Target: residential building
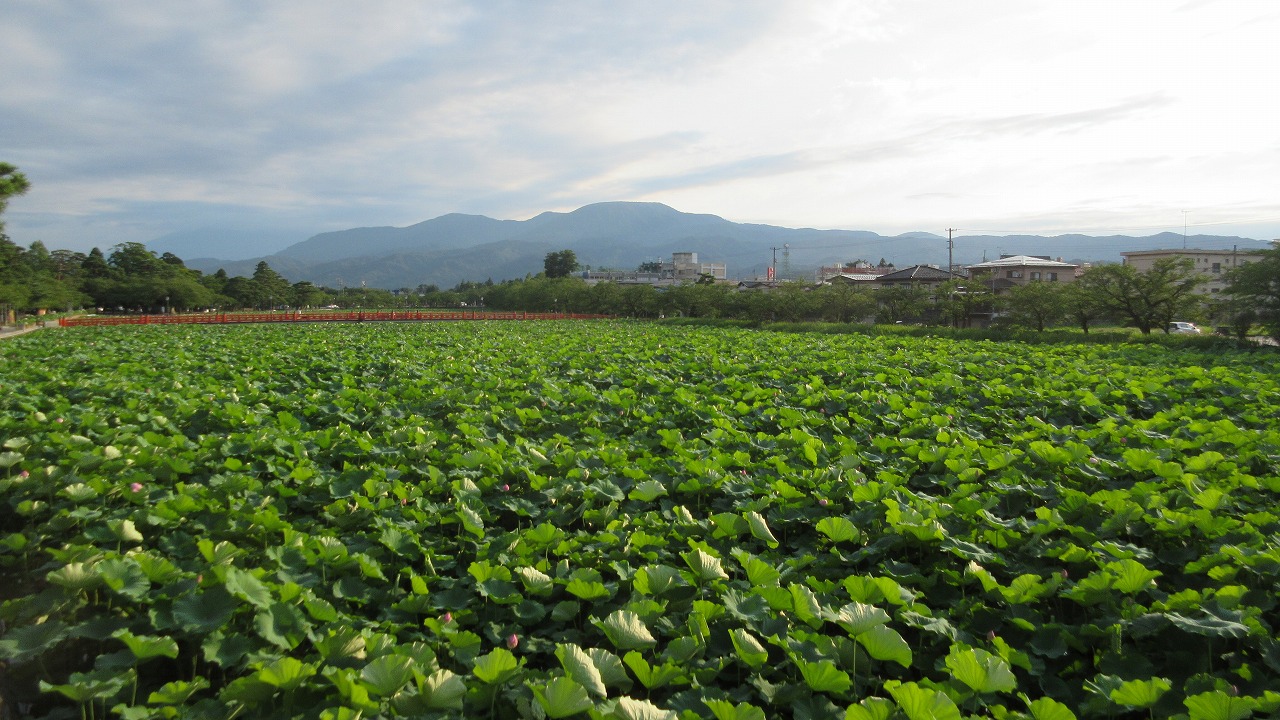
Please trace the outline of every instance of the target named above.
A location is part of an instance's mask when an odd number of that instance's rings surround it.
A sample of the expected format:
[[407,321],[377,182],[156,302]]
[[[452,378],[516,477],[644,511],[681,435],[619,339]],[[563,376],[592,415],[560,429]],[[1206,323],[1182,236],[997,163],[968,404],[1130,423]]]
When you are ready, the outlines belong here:
[[965,279],[963,275],[947,271],[932,265],[915,265],[910,267],[880,276],[876,280],[876,285],[880,288],[903,287],[925,287],[931,289],[951,280]]
[[1167,258],[1191,260],[1195,270],[1207,277],[1207,282],[1199,287],[1196,292],[1203,295],[1211,295],[1220,293],[1227,288],[1226,274],[1236,267],[1243,265],[1260,256],[1261,251],[1228,249],[1215,250],[1197,249],[1169,249],[1165,250],[1131,251],[1121,253],[1125,263],[1141,273],[1152,269],[1158,260]]
[[969,275],[975,284],[981,283],[983,287],[999,294],[1015,286],[1025,285],[1035,282],[1073,282],[1079,266],[1044,256],[1012,255],[1002,255],[1000,259],[968,266]]

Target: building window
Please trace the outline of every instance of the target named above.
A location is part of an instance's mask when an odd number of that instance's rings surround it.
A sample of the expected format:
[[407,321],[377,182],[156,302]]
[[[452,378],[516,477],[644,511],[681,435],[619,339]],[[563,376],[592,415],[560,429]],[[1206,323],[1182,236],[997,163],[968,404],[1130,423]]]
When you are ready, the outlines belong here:
[[1058,281],[1058,273],[1054,272],[1050,273],[1049,274],[1049,281],[1054,282]]
[[1217,274],[1221,272],[1221,263],[1212,263],[1212,273]]
[[1030,280],[1041,280],[1041,273],[1037,271],[1032,271],[1030,274]]
[[1022,278],[1022,271],[1018,270],[1008,270],[1007,273],[1007,278]]

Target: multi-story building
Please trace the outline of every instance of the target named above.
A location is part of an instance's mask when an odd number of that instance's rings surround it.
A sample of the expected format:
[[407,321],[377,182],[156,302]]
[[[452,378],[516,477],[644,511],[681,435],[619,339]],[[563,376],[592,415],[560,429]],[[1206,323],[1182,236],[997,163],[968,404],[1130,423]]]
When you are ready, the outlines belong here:
[[725,263],[699,263],[697,252],[678,252],[672,254],[672,261],[670,265],[673,277],[679,281],[695,281],[704,275],[709,275],[717,280],[727,280],[727,267]]
[[1207,282],[1195,290],[1198,294],[1210,295],[1220,293],[1227,287],[1226,275],[1230,270],[1258,258],[1262,251],[1227,249],[1216,250],[1194,249],[1168,249],[1164,250],[1130,251],[1121,253],[1125,263],[1141,273],[1152,269],[1158,260],[1167,258],[1191,260],[1195,270],[1207,277]]
[[1071,282],[1075,280],[1078,266],[1045,256],[1009,255],[1002,255],[1000,259],[968,266],[969,274],[975,284],[981,283],[983,287],[997,293],[1003,292],[1014,286],[1025,285],[1035,282]]
[[672,253],[672,261],[651,263],[652,269],[641,271],[590,271],[582,273],[582,277],[591,285],[601,282],[613,282],[621,284],[646,284],[660,287],[695,282],[708,275],[717,281],[727,281],[727,267],[725,263],[700,263],[696,252]]

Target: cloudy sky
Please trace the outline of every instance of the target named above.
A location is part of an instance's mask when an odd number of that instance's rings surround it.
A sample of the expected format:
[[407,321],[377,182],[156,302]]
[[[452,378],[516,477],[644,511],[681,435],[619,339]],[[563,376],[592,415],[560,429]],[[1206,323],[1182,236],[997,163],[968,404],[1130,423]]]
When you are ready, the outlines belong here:
[[254,229],[264,239],[252,256],[327,230],[373,225],[407,225],[454,211],[515,220],[607,200],[658,201],[683,211],[792,227],[934,232],[1144,234],[1169,231],[1280,238],[1280,98],[1276,75],[1280,6],[1275,0],[979,0],[946,4],[932,0],[499,0],[309,1],[187,0],[181,3],[0,0],[0,160],[18,165],[34,184],[30,194],[12,201],[4,218],[13,241],[83,250],[203,228]]

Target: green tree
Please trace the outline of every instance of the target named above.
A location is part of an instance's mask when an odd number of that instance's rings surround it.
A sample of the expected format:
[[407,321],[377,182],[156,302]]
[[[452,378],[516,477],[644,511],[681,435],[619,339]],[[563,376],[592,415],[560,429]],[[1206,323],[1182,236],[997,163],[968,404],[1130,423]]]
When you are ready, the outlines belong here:
[[110,277],[113,272],[100,248],[94,247],[85,257],[81,265],[81,274],[87,278],[103,278]]
[[566,249],[556,252],[549,252],[544,259],[544,273],[547,278],[560,278],[567,277],[580,268],[575,254],[572,250]]
[[1045,328],[1061,319],[1067,312],[1065,295],[1067,286],[1052,282],[1034,281],[1028,284],[1015,286],[1009,290],[1006,306],[1013,323],[1042,332]]
[[159,258],[142,243],[134,242],[125,242],[113,246],[111,255],[107,259],[108,266],[116,271],[118,275],[134,279],[141,277],[150,277],[160,273],[164,269]]
[[1193,311],[1199,302],[1193,291],[1206,281],[1204,276],[1196,272],[1190,259],[1160,258],[1149,271],[1139,272],[1129,265],[1115,264],[1097,266],[1088,272],[1096,275],[1090,282],[1090,286],[1097,291],[1099,303],[1106,311],[1147,335],[1155,328],[1167,328],[1167,324],[1175,318]]
[[929,296],[929,291],[917,285],[909,287],[888,287],[874,291],[878,309],[876,313],[877,321],[884,324],[891,324],[915,319],[921,316],[928,306]]
[[813,291],[815,304],[823,319],[833,322],[853,322],[865,318],[874,313],[876,305],[875,300],[870,291],[845,282],[837,281]]
[[8,200],[13,197],[19,196],[27,192],[30,186],[28,179],[14,166],[0,161],[0,233],[3,232],[4,225],[2,216],[7,206]]
[[272,269],[266,261],[261,261],[256,265],[251,281],[259,288],[256,294],[257,306],[268,307],[281,304],[288,304],[292,298],[292,287],[288,280]]
[[327,299],[327,295],[322,289],[317,287],[312,283],[308,281],[300,281],[293,284],[291,290],[292,304],[297,307],[312,307],[324,304]]
[[975,314],[980,313],[991,314],[996,300],[994,294],[989,291],[982,281],[975,282],[968,279],[957,278],[941,284],[934,291],[935,303],[940,314],[954,327],[969,327]]
[[1105,280],[1091,268],[1074,281],[1064,286],[1063,295],[1063,305],[1066,316],[1087,335],[1092,326],[1107,316],[1107,308],[1103,300],[1103,293],[1097,285]]
[[1251,310],[1258,323],[1262,324],[1272,338],[1280,342],[1280,243],[1273,248],[1263,252],[1260,258],[1252,260],[1233,269],[1228,276],[1229,285],[1226,290],[1233,300],[1243,303]]

